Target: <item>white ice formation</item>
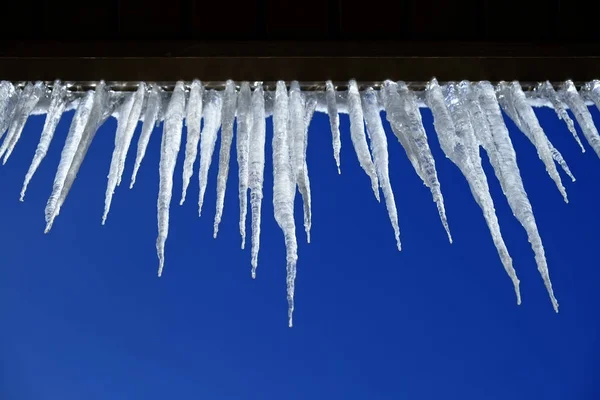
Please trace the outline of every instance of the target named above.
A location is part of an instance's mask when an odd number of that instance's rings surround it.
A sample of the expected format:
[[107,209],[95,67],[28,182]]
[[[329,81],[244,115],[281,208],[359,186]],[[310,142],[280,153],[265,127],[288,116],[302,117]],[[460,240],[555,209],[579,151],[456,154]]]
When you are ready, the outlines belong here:
[[[308,92],[298,81],[269,84],[227,81],[219,90],[198,80],[177,83],[169,89],[154,83],[138,83],[132,91],[126,92],[99,82],[83,92],[68,82],[0,83],[0,156],[5,164],[14,151],[30,114],[47,114],[36,151],[24,181],[20,198],[22,202],[28,186],[51,146],[58,123],[65,111],[75,109],[46,206],[46,233],[50,230],[64,203],[99,127],[111,116],[118,119],[110,165],[102,224],[106,220],[115,190],[119,186],[137,127],[142,121],[130,186],[133,187],[151,136],[158,125],[163,124],[159,172],[160,179],[157,203],[159,276],[163,273],[175,168],[179,151],[184,151],[181,204],[185,201],[191,177],[197,167],[199,187],[198,212],[201,216],[211,162],[220,131],[217,179],[217,198],[214,226],[216,238],[223,213],[231,150],[235,138],[238,171],[239,225],[242,250],[246,243],[247,210],[250,206],[251,276],[256,277],[259,253],[265,164],[272,162],[274,217],[284,236],[286,251],[288,322],[292,327],[298,256],[294,202],[298,191],[303,204],[303,223],[308,243],[312,224],[311,191],[307,158],[310,124],[315,111],[328,114],[334,158],[339,174],[341,141],[339,113],[349,113],[350,133],[346,134],[379,202],[381,189],[397,245],[400,251],[399,218],[391,183],[388,149],[395,141],[389,142],[383,124],[385,118],[416,173],[430,190],[444,228],[452,242],[436,165],[419,108],[430,107],[437,137],[443,152],[464,176],[488,226],[502,264],[513,283],[518,303],[522,301],[519,283],[511,256],[504,242],[480,154],[480,148],[486,152],[511,210],[526,232],[540,273],[554,308],[558,311],[542,242],[520,173],[514,148],[503,118],[502,109],[534,146],[549,175],[566,202],[567,194],[555,163],[574,181],[574,177],[561,154],[552,144],[537,119],[533,106],[551,106],[584,152],[585,148],[576,130],[578,124],[589,146],[600,156],[600,137],[591,117],[589,106],[600,107],[600,80],[577,86],[569,80],[555,87],[548,81],[524,91],[518,82],[449,82],[440,84],[433,78],[422,90],[412,90],[413,85],[402,82],[384,81],[373,87],[365,87],[353,80],[337,86],[331,81],[324,82],[320,90],[313,87]],[[266,155],[266,119],[273,115],[272,161]],[[182,139],[184,122],[187,129],[184,148]]]

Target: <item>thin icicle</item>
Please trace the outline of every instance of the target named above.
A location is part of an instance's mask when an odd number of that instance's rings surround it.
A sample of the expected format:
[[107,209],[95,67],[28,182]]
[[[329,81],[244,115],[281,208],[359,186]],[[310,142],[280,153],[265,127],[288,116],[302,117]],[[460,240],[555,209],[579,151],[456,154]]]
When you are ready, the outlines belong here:
[[426,101],[433,114],[435,127],[442,150],[446,155],[460,170],[467,181],[474,198],[482,210],[485,219],[503,265],[513,283],[519,305],[521,301],[518,278],[512,265],[512,261],[504,242],[500,230],[487,180],[481,164],[479,153],[473,151],[477,146],[474,132],[467,109],[459,97],[457,85],[451,82],[445,87],[446,97],[443,93],[435,78],[427,86],[426,95]]
[[18,103],[16,107],[16,111],[10,123],[9,129],[4,141],[0,147],[0,158],[3,154],[3,164],[5,164],[12,153],[22,133],[24,127],[28,118],[40,99],[45,93],[45,86],[43,82],[36,82],[35,86],[28,82],[19,99]]
[[559,119],[563,120],[567,126],[568,129],[579,146],[580,146],[582,153],[585,153],[585,149],[576,131],[573,121],[568,114],[566,108],[564,104],[560,99],[557,93],[550,82],[546,81],[538,84],[537,91],[545,98],[550,101]]
[[582,130],[582,131],[588,142],[600,158],[600,137],[592,119],[592,117],[588,109],[572,81],[568,80],[559,92],[562,100],[566,103],[573,113]]
[[127,155],[135,131],[139,122],[142,110],[146,97],[147,88],[145,82],[140,82],[138,89],[134,95],[134,103],[127,120],[127,125],[124,136],[124,142],[122,146],[121,155],[119,162],[119,166],[117,178],[117,186],[120,186],[121,181]]
[[480,142],[486,151],[513,213],[525,230],[535,255],[536,263],[552,302],[554,309],[558,312],[558,303],[554,295],[548,269],[542,241],[537,227],[532,208],[524,188],[516,158],[516,154],[497,101],[493,86],[488,82],[479,82],[475,94],[478,98],[490,130],[479,130],[478,132],[484,135],[479,137]]
[[89,91],[81,101],[73,117],[69,131],[64,145],[54,181],[52,192],[48,200],[45,211],[46,227],[46,234],[51,228],[54,220],[58,213],[58,209],[60,200],[68,173],[80,143],[94,103],[94,91]]
[[204,124],[201,135],[200,144],[199,193],[199,217],[201,215],[205,192],[207,184],[208,174],[211,163],[217,137],[218,131],[221,125],[221,121],[222,99],[220,94],[214,90],[210,90],[207,95],[207,99],[205,103],[204,112]]
[[217,180],[217,191],[216,212],[214,222],[214,228],[213,237],[216,238],[218,233],[223,211],[225,194],[229,170],[230,152],[233,139],[233,127],[235,118],[237,98],[235,83],[229,79],[226,84],[224,95],[222,117],[221,144],[219,155],[219,164]]
[[360,165],[370,178],[373,191],[377,200],[380,201],[379,190],[379,185],[376,172],[367,143],[364,125],[363,113],[360,96],[357,84],[355,80],[349,81],[348,98],[348,111],[350,119],[350,127],[351,139],[360,164]]
[[505,82],[499,82],[497,89],[497,96],[500,104],[519,128],[528,138],[536,148],[539,158],[543,162],[550,177],[555,183],[565,202],[568,203],[568,198],[564,187],[555,165],[549,142],[532,108],[528,103],[519,83],[514,81],[510,85]]
[[394,231],[396,243],[399,251],[401,250],[400,234],[399,229],[397,211],[393,192],[391,186],[389,175],[389,163],[387,141],[381,119],[377,95],[373,89],[369,88],[363,93],[362,98],[363,107],[367,129],[369,135],[373,157],[379,180],[386,204],[389,218]]
[[24,201],[25,195],[28,185],[40,164],[46,155],[54,135],[57,125],[63,114],[67,101],[67,88],[59,80],[55,80],[53,87],[50,104],[44,125],[36,151],[25,178],[20,195],[20,201]]
[[160,122],[159,115],[161,111],[162,101],[160,88],[154,84],[150,84],[150,92],[146,104],[146,108],[143,115],[143,121],[142,130],[138,142],[136,158],[133,171],[130,186],[130,190],[134,186],[139,168],[144,157],[149,141],[151,135],[156,125]]
[[160,178],[159,193],[157,203],[158,225],[158,236],[156,244],[159,263],[158,276],[161,277],[164,266],[164,255],[165,243],[167,238],[169,225],[169,209],[172,195],[174,171],[181,143],[182,130],[185,111],[185,97],[184,82],[178,81],[174,90],[165,115],[163,134],[161,145],[161,153],[159,171]]
[[298,184],[303,200],[304,222],[304,226],[308,244],[312,240],[310,235],[312,224],[312,213],[310,180],[309,177],[306,156],[308,140],[308,132],[317,104],[317,100],[314,96],[308,95],[305,101],[305,108],[304,123],[305,129],[304,136],[303,151],[302,155],[304,166],[303,165],[302,175],[298,177]]
[[202,83],[198,80],[194,80],[191,86],[188,105],[187,106],[186,122],[187,132],[184,164],[183,171],[183,176],[182,195],[180,205],[184,203],[186,198],[187,190],[190,180],[193,174],[193,166],[197,157],[200,134],[202,114],[202,104],[203,88]]
[[249,177],[248,182],[250,190],[250,199],[252,223],[252,243],[251,254],[252,278],[255,279],[258,262],[258,257],[260,242],[261,213],[263,194],[263,184],[265,160],[265,135],[266,131],[265,114],[265,103],[262,85],[258,85],[252,94],[252,111],[253,119],[249,142]]
[[294,210],[294,202],[295,188],[291,149],[289,145],[288,135],[290,135],[288,128],[290,114],[287,90],[284,81],[277,81],[273,118],[274,131],[272,148],[273,156],[273,173],[274,177],[273,198],[274,213],[276,221],[282,230],[284,235],[286,248],[286,256],[288,315],[288,323],[291,328],[293,324],[294,298],[297,256],[297,244],[295,231]]
[[381,94],[383,101],[387,119],[390,123],[392,130],[405,150],[406,154],[416,172],[432,193],[433,200],[436,204],[440,219],[451,244],[452,238],[446,216],[443,196],[438,178],[434,159],[431,152],[416,99],[414,95],[403,82],[395,82],[387,80],[384,84]]
[[237,113],[237,123],[236,144],[239,184],[238,188],[240,212],[239,221],[239,226],[241,238],[241,248],[245,249],[246,233],[246,225],[247,205],[249,178],[249,160],[250,132],[253,126],[252,93],[248,82],[243,82],[241,86],[238,102]]
[[341,174],[340,163],[340,155],[341,145],[339,125],[339,116],[337,106],[335,89],[331,80],[326,81],[326,92],[327,110],[329,117],[332,136],[332,141],[333,151],[334,157],[338,171],[338,174]]
[[563,170],[569,177],[572,181],[573,182],[577,181],[576,180],[576,179],[570,170],[566,162],[562,156],[562,154],[554,147],[550,141],[548,141],[549,148],[553,159]]

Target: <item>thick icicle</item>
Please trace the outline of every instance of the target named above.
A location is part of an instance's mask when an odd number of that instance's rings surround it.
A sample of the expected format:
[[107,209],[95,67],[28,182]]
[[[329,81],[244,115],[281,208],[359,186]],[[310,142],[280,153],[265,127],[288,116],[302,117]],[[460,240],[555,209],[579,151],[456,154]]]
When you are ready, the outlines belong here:
[[539,123],[539,122],[532,108],[528,103],[519,83],[515,81],[509,85],[505,82],[499,82],[497,89],[497,95],[499,102],[506,112],[520,129],[528,138],[536,148],[539,157],[544,164],[549,175],[555,183],[565,202],[569,201],[564,187],[555,165],[552,151],[550,149],[550,143]]
[[307,238],[307,242],[310,243],[310,233],[312,225],[312,213],[310,181],[308,171],[306,156],[308,140],[308,132],[317,104],[317,100],[315,96],[309,95],[305,100],[305,104],[304,127],[305,125],[304,139],[302,156],[304,167],[303,165],[302,175],[298,176],[298,184],[303,200],[304,222],[305,231]]
[[532,208],[524,188],[516,158],[516,154],[503,119],[493,86],[488,82],[480,82],[474,92],[478,99],[489,129],[476,130],[479,140],[486,151],[512,211],[525,230],[535,255],[536,263],[552,302],[554,309],[558,312],[558,303],[554,295],[548,269],[542,241],[537,227]]
[[362,96],[363,107],[367,129],[369,135],[373,157],[379,180],[386,204],[387,211],[393,228],[398,249],[401,250],[400,234],[399,229],[397,211],[393,192],[391,186],[389,175],[389,162],[386,136],[381,120],[377,95],[373,89],[369,88]]
[[338,174],[341,174],[340,163],[340,155],[341,145],[339,125],[339,116],[337,106],[335,89],[331,80],[326,81],[326,94],[327,110],[329,117],[332,136],[332,142],[334,158],[338,169]]
[[207,99],[204,108],[204,124],[201,135],[200,144],[199,192],[199,216],[201,215],[205,192],[207,184],[208,174],[211,163],[217,137],[218,131],[221,125],[221,121],[222,99],[220,94],[214,90],[210,90],[207,95]]
[[42,96],[44,96],[46,88],[43,82],[36,82],[35,86],[28,82],[16,106],[16,110],[8,129],[8,132],[3,143],[0,147],[0,157],[4,155],[3,164],[5,164],[12,153],[22,133],[23,129],[30,114],[33,110]]
[[350,119],[350,130],[352,143],[358,158],[360,165],[370,178],[373,191],[377,200],[380,201],[379,190],[379,185],[376,172],[367,143],[364,125],[363,113],[360,96],[357,84],[355,80],[349,81],[348,98],[348,111]]
[[219,164],[217,180],[217,191],[216,212],[214,222],[214,228],[213,237],[216,238],[218,233],[223,211],[225,194],[229,170],[230,152],[233,139],[233,127],[235,118],[237,98],[235,83],[229,79],[226,84],[223,102],[221,140],[221,145],[219,155]]
[[572,81],[567,81],[559,92],[562,100],[566,103],[573,113],[582,130],[582,131],[588,142],[600,158],[600,137],[592,119],[592,117],[588,109]]
[[194,80],[191,85],[185,123],[186,123],[187,131],[183,176],[182,195],[180,205],[184,203],[186,198],[187,190],[190,180],[193,174],[193,166],[197,157],[200,134],[202,114],[202,104],[203,88],[202,83],[198,80]]
[[273,173],[274,177],[273,198],[274,212],[276,221],[284,233],[286,249],[286,255],[288,315],[289,327],[293,326],[294,297],[297,257],[297,244],[295,231],[294,210],[294,204],[295,186],[290,143],[288,139],[289,131],[289,104],[286,86],[283,81],[277,82],[273,117],[274,130],[272,147],[273,159]]
[[486,176],[482,167],[474,131],[471,123],[469,114],[464,104],[459,97],[456,84],[450,83],[445,87],[446,97],[435,79],[428,84],[426,92],[426,101],[434,117],[434,124],[442,150],[446,155],[460,170],[467,181],[474,198],[482,210],[485,219],[505,270],[513,282],[518,304],[521,302],[518,278],[512,264],[512,260],[504,243],[496,215]]
[[28,185],[40,164],[45,157],[54,135],[56,128],[65,108],[67,101],[67,88],[60,81],[56,80],[53,85],[50,104],[40,139],[30,166],[26,175],[20,195],[20,201],[24,201],[25,195]]
[[598,110],[600,110],[600,80],[595,79],[587,83],[581,88],[582,96],[592,101]]
[[253,119],[249,142],[249,177],[248,182],[250,190],[250,198],[252,225],[252,243],[251,254],[252,278],[256,278],[256,271],[258,263],[258,256],[260,244],[261,211],[263,195],[263,184],[265,160],[265,135],[266,131],[265,114],[265,106],[264,93],[261,85],[254,89],[252,96],[252,111]]
[[81,101],[73,117],[69,131],[64,145],[54,181],[52,192],[48,200],[45,211],[46,227],[46,234],[51,229],[54,219],[57,215],[61,197],[68,173],[80,143],[94,103],[94,92],[89,91]]
[[381,94],[383,101],[387,119],[390,123],[392,130],[403,147],[413,167],[426,186],[431,190],[433,200],[436,204],[441,221],[451,244],[452,240],[445,211],[444,201],[435,165],[435,161],[431,152],[416,99],[414,95],[403,82],[396,83],[387,79],[384,84]]
[[146,108],[143,115],[143,121],[142,130],[138,142],[136,158],[133,171],[130,186],[130,190],[134,186],[139,168],[144,157],[149,141],[151,135],[156,125],[160,122],[159,115],[161,111],[162,101],[161,90],[156,84],[150,84],[150,92],[146,104]]
[[161,145],[161,153],[159,171],[160,181],[158,198],[157,203],[158,225],[158,236],[156,245],[159,261],[158,277],[161,277],[164,266],[164,250],[169,228],[169,210],[172,194],[174,171],[180,147],[185,109],[185,97],[184,82],[178,81],[174,90],[165,115],[165,119],[163,127],[163,135]]
[[20,94],[20,89],[16,90],[12,83],[7,81],[1,81],[0,84],[0,140],[4,135],[12,119]]
[[246,225],[247,205],[249,178],[249,160],[250,132],[253,126],[252,93],[248,82],[243,82],[241,86],[238,102],[237,113],[237,123],[236,144],[239,184],[238,188],[240,212],[239,221],[239,226],[241,238],[241,248],[245,249],[246,233]]
[[542,96],[550,101],[559,119],[563,120],[567,126],[569,131],[580,147],[583,153],[585,153],[585,149],[576,131],[573,121],[568,114],[566,108],[564,104],[560,99],[557,92],[554,89],[552,85],[549,81],[545,81],[547,82],[539,83],[536,89]]

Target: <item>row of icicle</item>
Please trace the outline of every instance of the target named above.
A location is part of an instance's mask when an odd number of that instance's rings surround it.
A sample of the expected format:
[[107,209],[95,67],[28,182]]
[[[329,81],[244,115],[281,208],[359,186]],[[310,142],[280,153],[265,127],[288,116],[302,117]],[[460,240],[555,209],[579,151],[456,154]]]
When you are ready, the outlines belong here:
[[[512,211],[527,233],[539,270],[556,311],[558,304],[553,292],[542,243],[520,174],[514,149],[501,112],[502,108],[533,144],[548,173],[566,202],[568,197],[555,164],[576,181],[560,153],[547,138],[535,115],[530,101],[517,82],[501,82],[494,87],[488,82],[451,82],[441,86],[433,78],[422,93],[412,92],[404,82],[385,81],[380,90],[367,89],[360,92],[356,81],[350,80],[347,91],[340,93],[329,80],[325,92],[302,92],[298,82],[277,82],[275,93],[264,91],[261,84],[227,82],[224,91],[208,90],[197,79],[187,87],[178,81],[169,99],[158,85],[141,83],[134,93],[113,92],[101,81],[91,90],[77,96],[59,81],[54,82],[51,91],[41,82],[16,85],[6,81],[0,82],[0,138],[4,137],[0,150],[0,157],[6,162],[17,144],[29,115],[41,111],[47,115],[38,145],[21,192],[22,202],[29,183],[47,152],[62,114],[68,109],[76,108],[64,146],[45,213],[48,232],[60,211],[98,129],[112,114],[118,121],[108,179],[102,223],[106,222],[115,189],[121,182],[127,154],[139,121],[143,121],[130,185],[132,189],[153,129],[164,120],[160,159],[160,181],[157,205],[159,277],[163,270],[175,165],[181,146],[183,123],[187,126],[183,172],[183,188],[180,204],[184,203],[199,149],[199,193],[198,208],[201,215],[208,174],[219,132],[221,136],[218,160],[217,197],[214,232],[216,238],[222,215],[234,134],[234,122],[238,121],[235,139],[239,182],[239,225],[242,249],[246,241],[246,216],[250,191],[251,237],[251,274],[255,277],[258,263],[265,154],[266,117],[273,115],[272,159],[274,180],[273,201],[275,218],[285,237],[289,323],[292,327],[297,256],[297,243],[294,213],[296,189],[301,193],[304,213],[303,225],[309,243],[312,220],[310,183],[306,158],[309,126],[315,110],[327,112],[330,120],[334,158],[340,173],[340,133],[338,111],[346,111],[350,118],[350,138],[360,165],[369,178],[375,197],[379,202],[381,188],[399,251],[401,246],[397,212],[389,175],[387,142],[380,111],[385,110],[387,120],[416,172],[431,192],[443,226],[452,243],[439,180],[419,109],[419,102],[424,102],[433,114],[435,128],[443,152],[461,171],[482,211],[503,265],[511,279],[520,305],[519,281],[501,234],[480,155],[480,146],[486,151]],[[567,108],[571,110],[590,146],[600,157],[600,138],[585,102],[590,101],[600,108],[600,82],[594,81],[584,85],[579,93],[571,81],[566,81],[557,92],[549,82],[538,84],[532,96],[550,103],[585,152]]]

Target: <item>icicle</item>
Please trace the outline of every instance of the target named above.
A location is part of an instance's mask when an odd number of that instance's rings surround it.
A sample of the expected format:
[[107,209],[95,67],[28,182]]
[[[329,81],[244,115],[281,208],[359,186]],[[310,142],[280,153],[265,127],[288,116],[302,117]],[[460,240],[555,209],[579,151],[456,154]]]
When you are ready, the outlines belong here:
[[348,97],[348,111],[350,119],[350,127],[351,139],[360,164],[360,165],[370,178],[373,191],[377,200],[380,201],[379,192],[379,185],[376,172],[375,167],[372,161],[368,146],[364,129],[363,113],[361,103],[358,87],[356,81],[352,80],[349,82]]
[[246,229],[247,203],[249,179],[249,160],[250,132],[253,126],[252,93],[248,82],[243,82],[241,86],[238,102],[237,113],[237,123],[236,144],[239,184],[238,188],[240,212],[239,221],[239,226],[241,238],[241,248],[245,249]]
[[560,99],[557,93],[550,82],[547,81],[543,83],[539,83],[536,89],[542,96],[550,101],[559,119],[563,120],[567,126],[569,131],[580,147],[583,153],[585,153],[585,149],[576,131],[573,121],[568,114],[566,108],[564,104]]
[[216,238],[218,233],[223,211],[225,194],[229,170],[229,166],[231,146],[233,139],[233,128],[235,117],[237,97],[236,88],[234,82],[229,79],[226,84],[223,103],[221,139],[221,146],[219,154],[219,164],[217,180],[217,193],[216,212],[214,222],[214,230],[213,237]]
[[519,83],[515,81],[509,85],[503,81],[499,83],[497,89],[497,95],[499,102],[506,112],[514,121],[519,128],[528,138],[536,148],[539,157],[545,165],[547,171],[549,175],[555,183],[565,202],[568,203],[566,191],[556,168],[550,147],[549,141],[540,125],[532,108],[528,103]]
[[286,255],[288,314],[289,327],[293,326],[294,296],[297,256],[297,244],[295,231],[294,210],[294,203],[295,187],[290,144],[288,140],[288,125],[290,116],[288,98],[286,87],[284,81],[277,81],[273,118],[274,130],[272,149],[273,149],[273,171],[274,177],[273,200],[275,219],[285,235]]
[[0,84],[0,140],[6,132],[14,114],[20,93],[20,89],[16,90],[12,83],[7,81],[1,81]]
[[172,194],[174,171],[180,147],[185,109],[185,99],[184,82],[178,81],[174,90],[168,107],[165,116],[163,135],[161,145],[161,153],[159,170],[160,176],[159,194],[157,203],[158,225],[158,236],[156,245],[159,261],[158,277],[162,275],[164,264],[164,248],[168,233],[169,223],[169,210]]
[[159,114],[161,113],[162,101],[160,88],[156,84],[151,84],[145,111],[143,115],[143,121],[142,130],[138,142],[136,158],[133,171],[130,186],[130,190],[134,186],[139,168],[144,157],[149,141],[151,135],[154,129],[160,122]]
[[305,104],[304,127],[305,125],[304,139],[302,157],[304,161],[303,172],[301,176],[299,176],[299,186],[303,199],[304,225],[307,238],[307,243],[310,243],[310,233],[312,225],[312,213],[310,180],[309,177],[306,156],[308,140],[308,132],[317,104],[317,99],[313,96],[308,95]]
[[143,106],[146,99],[146,94],[147,88],[145,82],[140,82],[138,89],[134,95],[134,103],[128,118],[127,125],[124,136],[124,142],[119,163],[117,186],[121,186],[120,185],[127,155],[135,131],[139,122]]
[[34,85],[28,83],[19,99],[15,113],[9,127],[8,132],[2,145],[0,148],[0,157],[4,154],[3,163],[4,165],[12,153],[21,135],[26,122],[30,114],[33,110],[41,97],[45,95],[45,86],[42,82],[38,82]]
[[485,219],[503,265],[513,283],[519,305],[521,301],[518,278],[512,265],[512,261],[502,237],[486,177],[481,164],[479,153],[474,151],[477,147],[475,136],[468,111],[458,95],[458,89],[455,83],[449,83],[445,88],[446,94],[445,98],[436,80],[434,79],[427,85],[426,96],[426,101],[431,110],[434,117],[434,124],[442,150],[446,155],[460,170],[467,181],[474,198],[482,210]]
[[537,227],[532,208],[524,188],[516,158],[516,154],[510,138],[508,130],[505,125],[493,87],[489,82],[480,82],[474,92],[478,98],[489,129],[478,130],[480,142],[485,149],[513,213],[525,230],[535,255],[536,263],[552,302],[554,309],[558,312],[558,303],[554,295],[549,275],[543,244]]
[[202,114],[202,104],[203,88],[202,83],[198,80],[194,80],[191,86],[188,105],[187,104],[186,122],[187,132],[184,164],[182,180],[183,180],[182,191],[182,195],[180,205],[184,204],[186,197],[188,185],[193,174],[193,166],[197,157],[200,134]]
[[204,124],[201,135],[200,144],[200,155],[199,184],[200,188],[199,193],[199,216],[201,215],[205,192],[207,184],[208,174],[211,163],[217,137],[218,131],[221,125],[221,121],[222,99],[220,94],[214,90],[210,90],[207,95],[207,99],[205,103],[204,112]]
[[337,106],[336,101],[336,93],[332,81],[328,80],[326,83],[326,92],[327,110],[329,117],[331,129],[332,137],[332,142],[334,158],[338,169],[338,174],[341,174],[340,163],[340,155],[341,145],[339,125],[339,118]]
[[595,79],[587,83],[581,88],[582,96],[585,94],[585,97],[593,102],[597,109],[600,110],[600,80]]
[[67,100],[67,88],[57,79],[53,85],[50,104],[44,125],[36,151],[26,176],[24,182],[20,195],[20,201],[24,201],[25,195],[28,185],[40,164],[45,157],[54,135],[57,126],[66,106]]
[[401,246],[397,212],[394,196],[391,186],[389,175],[387,141],[381,119],[377,95],[373,89],[369,88],[362,96],[363,107],[367,129],[369,135],[373,157],[379,180],[384,196],[388,213],[394,232],[397,245],[399,251],[401,250]]
[[252,94],[252,127],[250,132],[249,147],[249,177],[248,182],[250,190],[250,199],[252,223],[252,243],[251,254],[252,278],[256,278],[256,271],[258,264],[258,257],[260,242],[261,211],[263,195],[263,184],[265,160],[265,135],[266,131],[265,114],[265,103],[262,85],[258,85]]
[[566,103],[573,113],[582,130],[582,131],[588,142],[600,158],[600,137],[592,119],[591,115],[587,107],[577,91],[572,81],[568,81],[566,81],[560,92],[561,99]]
[[384,84],[381,94],[386,112],[386,116],[394,133],[403,147],[413,167],[426,186],[431,190],[433,200],[436,204],[441,221],[451,244],[452,240],[446,215],[443,197],[435,166],[435,162],[428,144],[427,137],[415,97],[402,82],[396,83],[387,79]]

